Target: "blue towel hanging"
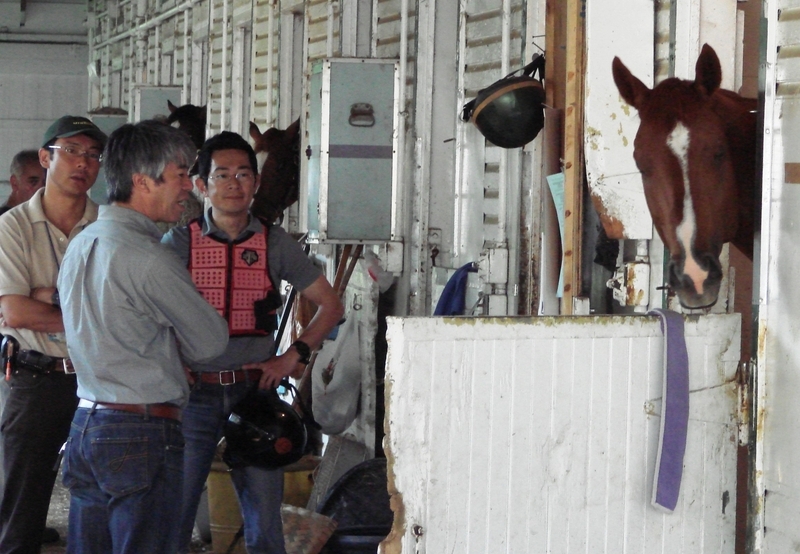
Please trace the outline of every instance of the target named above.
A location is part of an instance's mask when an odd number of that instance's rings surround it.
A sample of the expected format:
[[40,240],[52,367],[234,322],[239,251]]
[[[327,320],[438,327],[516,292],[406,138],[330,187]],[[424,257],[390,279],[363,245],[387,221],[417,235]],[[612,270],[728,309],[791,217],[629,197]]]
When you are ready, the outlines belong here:
[[476,262],[471,262],[459,268],[451,277],[446,284],[435,309],[433,315],[438,316],[444,316],[463,315],[465,310],[465,301],[468,273],[473,272],[477,272],[478,268]]

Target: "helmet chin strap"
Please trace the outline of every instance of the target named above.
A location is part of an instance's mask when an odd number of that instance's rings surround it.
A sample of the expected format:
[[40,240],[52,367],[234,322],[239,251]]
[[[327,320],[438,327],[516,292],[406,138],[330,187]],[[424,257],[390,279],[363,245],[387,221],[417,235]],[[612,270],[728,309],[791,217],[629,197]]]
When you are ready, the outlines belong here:
[[293,398],[299,405],[302,412],[301,421],[305,424],[318,430],[321,430],[321,426],[314,419],[312,411],[307,408],[301,397],[297,388],[293,384],[289,382],[288,378],[284,377],[279,384],[279,387],[283,387],[292,393]]

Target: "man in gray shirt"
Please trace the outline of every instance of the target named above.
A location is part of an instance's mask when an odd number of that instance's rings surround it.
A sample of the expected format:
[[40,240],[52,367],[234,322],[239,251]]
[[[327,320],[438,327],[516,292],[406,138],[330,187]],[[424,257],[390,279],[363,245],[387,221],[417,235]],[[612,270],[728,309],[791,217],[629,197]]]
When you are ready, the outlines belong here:
[[[173,247],[190,271],[193,280],[204,296],[228,321],[229,344],[224,354],[209,362],[190,366],[194,383],[184,419],[184,434],[186,441],[184,468],[184,499],[179,554],[188,551],[199,501],[216,449],[232,407],[254,387],[275,388],[283,377],[301,370],[308,362],[307,356],[320,345],[344,313],[341,302],[327,280],[308,258],[299,244],[279,226],[265,226],[249,212],[258,185],[255,152],[240,135],[225,131],[205,141],[198,155],[198,187],[211,205],[203,217],[181,227],[175,227],[164,236],[163,242]],[[283,492],[283,471],[245,466],[233,468],[231,475],[241,506],[246,547],[249,554],[285,554],[280,511]],[[282,280],[288,281],[319,308],[296,342],[280,355],[274,355],[275,309],[281,304],[276,288]]]
[[97,221],[66,251],[58,283],[67,342],[77,376],[79,404],[73,421],[64,462],[64,483],[71,493],[68,540],[70,553],[173,554],[177,549],[177,531],[182,499],[183,463],[182,409],[188,400],[189,387],[183,365],[212,359],[223,352],[227,344],[227,323],[198,293],[180,259],[160,241],[161,235],[154,222],[174,222],[180,218],[191,184],[187,175],[196,151],[183,132],[151,120],[118,128],[110,137],[104,154],[110,206],[102,206]]

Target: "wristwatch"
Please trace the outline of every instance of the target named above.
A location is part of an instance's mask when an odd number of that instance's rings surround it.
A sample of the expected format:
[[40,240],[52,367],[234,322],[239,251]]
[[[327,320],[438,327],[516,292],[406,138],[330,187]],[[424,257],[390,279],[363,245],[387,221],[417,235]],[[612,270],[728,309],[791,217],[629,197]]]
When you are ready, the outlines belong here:
[[311,349],[308,344],[300,340],[298,340],[294,342],[293,341],[292,345],[300,356],[299,363],[306,365],[310,363]]
[[51,304],[58,308],[60,308],[60,298],[59,293],[57,289],[56,288],[51,297]]

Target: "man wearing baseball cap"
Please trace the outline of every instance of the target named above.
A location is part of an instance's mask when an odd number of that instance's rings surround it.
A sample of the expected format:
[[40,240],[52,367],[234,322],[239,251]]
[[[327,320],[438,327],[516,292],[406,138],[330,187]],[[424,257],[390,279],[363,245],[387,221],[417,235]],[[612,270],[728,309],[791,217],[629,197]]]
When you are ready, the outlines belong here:
[[5,383],[10,389],[0,423],[6,480],[0,505],[0,554],[39,552],[51,495],[57,472],[58,453],[68,436],[71,421],[77,406],[76,379],[68,357],[56,283],[63,256],[71,240],[97,217],[98,207],[87,195],[99,172],[106,135],[87,118],[75,116],[63,116],[45,131],[38,159],[47,172],[45,187],[36,192],[30,200],[8,211],[0,220],[0,332],[4,336],[2,349]]

